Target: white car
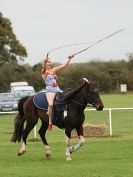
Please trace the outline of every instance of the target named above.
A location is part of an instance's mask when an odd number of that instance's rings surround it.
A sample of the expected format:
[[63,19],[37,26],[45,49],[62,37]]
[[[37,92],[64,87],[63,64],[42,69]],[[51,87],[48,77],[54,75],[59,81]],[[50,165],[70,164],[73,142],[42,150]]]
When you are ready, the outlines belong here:
[[11,93],[13,93],[17,99],[18,100],[20,100],[22,97],[35,95],[35,92],[32,86],[20,86],[16,87],[12,87],[11,89]]

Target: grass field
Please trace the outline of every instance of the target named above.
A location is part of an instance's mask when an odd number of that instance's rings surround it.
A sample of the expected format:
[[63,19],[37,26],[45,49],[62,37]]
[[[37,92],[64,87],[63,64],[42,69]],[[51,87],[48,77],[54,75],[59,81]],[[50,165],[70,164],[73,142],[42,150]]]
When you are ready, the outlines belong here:
[[72,156],[73,160],[70,162],[66,162],[64,159],[64,154],[65,148],[63,140],[54,139],[54,141],[50,140],[51,147],[53,152],[51,160],[46,160],[43,154],[43,147],[40,142],[34,143],[29,143],[27,154],[21,157],[16,156],[18,145],[14,144],[6,143],[2,143],[0,150],[0,176],[13,177],[55,177],[114,177],[132,177],[133,171],[133,153],[132,149],[133,145],[133,140],[124,140],[112,139],[93,139],[87,140],[86,144],[79,151],[75,152]]
[[120,93],[118,94],[105,94],[101,95],[101,97],[103,101],[105,108],[111,108],[109,107],[114,108],[125,107],[123,108],[128,107],[129,107],[133,108],[133,93]]
[[[55,126],[53,132],[47,132],[47,138],[51,147],[52,151],[52,159],[47,161],[44,155],[44,150],[43,145],[41,141],[35,142],[28,142],[27,153],[20,157],[17,156],[17,152],[20,144],[14,144],[9,141],[11,137],[13,129],[13,123],[14,115],[0,115],[0,177],[65,177],[132,177],[133,171],[133,118],[133,112],[126,112],[124,111],[122,112],[113,113],[113,125],[114,127],[113,132],[116,136],[112,137],[92,138],[86,138],[86,142],[82,148],[78,151],[72,154],[72,161],[68,162],[65,161],[65,147],[64,132],[56,127]],[[115,94],[113,95],[102,95],[102,97],[105,107],[133,107],[133,94]],[[106,117],[108,113],[103,114],[102,112],[97,114],[97,112],[86,112],[86,123],[91,123],[95,124],[100,123],[106,123],[108,126],[108,120]],[[33,132],[30,133],[29,139],[33,138]],[[72,139],[72,144],[76,143],[76,139]],[[40,137],[37,135],[38,139]]]

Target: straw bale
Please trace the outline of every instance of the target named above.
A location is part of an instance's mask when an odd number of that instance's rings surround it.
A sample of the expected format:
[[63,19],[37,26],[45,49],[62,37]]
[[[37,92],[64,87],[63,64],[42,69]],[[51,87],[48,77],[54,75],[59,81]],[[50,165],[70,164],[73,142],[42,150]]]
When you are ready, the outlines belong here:
[[[105,134],[106,129],[106,125],[104,124],[97,125],[89,124],[85,124],[83,127],[83,133],[84,137],[95,137],[104,136]],[[75,129],[74,129],[71,134],[72,138],[78,137],[77,136],[77,134]]]

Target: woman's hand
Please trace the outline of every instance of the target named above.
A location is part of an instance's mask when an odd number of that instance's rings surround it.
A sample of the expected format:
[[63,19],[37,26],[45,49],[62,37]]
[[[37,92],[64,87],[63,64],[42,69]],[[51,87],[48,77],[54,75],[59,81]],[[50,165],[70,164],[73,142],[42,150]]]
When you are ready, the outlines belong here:
[[75,55],[73,54],[69,56],[68,55],[68,59],[72,60],[70,59],[74,58]]

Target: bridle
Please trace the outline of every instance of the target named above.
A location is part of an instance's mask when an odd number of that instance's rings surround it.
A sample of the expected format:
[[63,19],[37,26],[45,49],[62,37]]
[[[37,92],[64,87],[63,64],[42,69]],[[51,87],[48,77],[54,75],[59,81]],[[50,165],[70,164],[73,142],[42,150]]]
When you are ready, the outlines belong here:
[[[90,90],[87,90],[89,96],[91,101],[92,100],[92,103],[89,103],[87,104],[89,107],[94,107],[95,104],[98,100],[96,100],[94,101],[94,99],[91,93],[90,93]],[[72,99],[71,101],[76,104],[77,104],[84,107],[86,106],[86,103],[80,103],[80,102],[74,99]],[[90,83],[86,83],[86,87],[88,87],[88,85],[87,84],[90,84]],[[94,102],[93,102],[94,101]]]
[[[73,102],[81,106],[85,107],[86,105],[87,104],[83,104],[73,99],[72,98],[72,102]],[[93,107],[93,105],[88,103],[87,106],[92,107]]]

